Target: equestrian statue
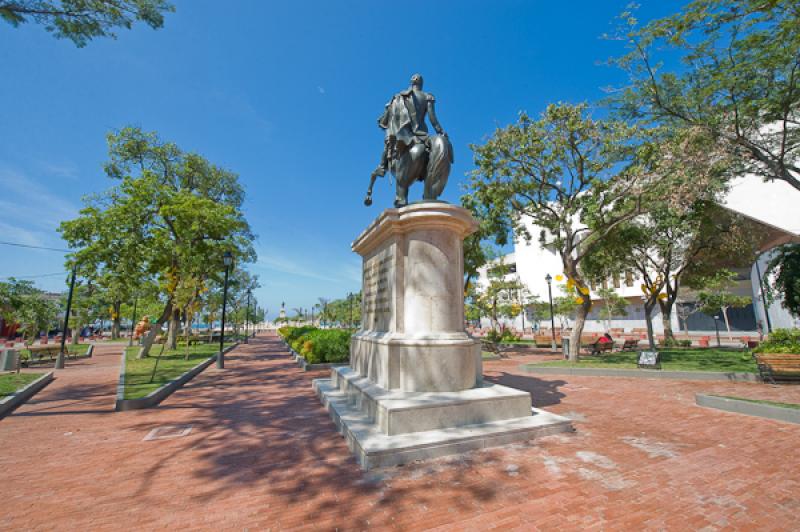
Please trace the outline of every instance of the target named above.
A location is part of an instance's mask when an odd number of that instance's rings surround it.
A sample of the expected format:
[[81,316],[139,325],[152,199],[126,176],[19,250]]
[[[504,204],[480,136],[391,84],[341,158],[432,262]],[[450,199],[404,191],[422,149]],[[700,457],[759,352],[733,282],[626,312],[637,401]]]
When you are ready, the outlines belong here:
[[[413,74],[409,88],[397,94],[386,104],[384,112],[378,120],[379,127],[385,131],[384,148],[380,163],[370,176],[370,183],[364,204],[368,206],[372,204],[372,191],[376,178],[385,176],[387,171],[394,175],[396,182],[396,194],[394,206],[401,207],[408,204],[408,189],[416,181],[424,181],[423,200],[435,200],[441,195],[447,182],[453,160],[453,149],[448,137],[439,123],[434,110],[435,99],[432,95],[423,91],[423,77],[419,74]],[[427,115],[437,134],[429,137],[426,121]]]

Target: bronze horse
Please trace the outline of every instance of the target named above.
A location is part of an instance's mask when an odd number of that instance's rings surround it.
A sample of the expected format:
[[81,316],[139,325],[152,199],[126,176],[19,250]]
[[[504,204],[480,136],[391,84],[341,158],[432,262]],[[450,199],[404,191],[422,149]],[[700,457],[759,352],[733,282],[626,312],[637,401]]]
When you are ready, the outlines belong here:
[[[394,206],[401,207],[408,204],[408,189],[416,181],[424,181],[423,200],[436,200],[442,193],[446,185],[454,158],[452,146],[447,135],[439,123],[435,113],[433,96],[422,90],[422,76],[415,74],[408,89],[397,94],[386,104],[384,112],[377,124],[386,131],[385,136],[384,149],[379,166],[372,172],[367,194],[364,203],[368,206],[372,204],[372,190],[376,177],[385,175],[387,170],[394,175],[396,180],[396,194]],[[427,115],[437,134],[429,137],[425,119]]]

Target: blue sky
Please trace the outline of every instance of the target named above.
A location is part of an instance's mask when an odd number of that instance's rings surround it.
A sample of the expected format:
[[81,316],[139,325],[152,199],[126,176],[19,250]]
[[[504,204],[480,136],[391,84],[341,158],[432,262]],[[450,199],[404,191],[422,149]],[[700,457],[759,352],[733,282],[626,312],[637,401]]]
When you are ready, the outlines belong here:
[[[383,137],[375,122],[389,96],[406,87],[412,72],[423,73],[426,90],[436,95],[438,117],[454,144],[456,163],[443,199],[457,203],[466,174],[472,167],[471,143],[479,143],[497,127],[513,121],[520,109],[536,115],[551,101],[595,101],[603,97],[603,87],[625,83],[623,73],[598,63],[623,51],[620,43],[599,39],[629,0],[521,1],[442,1],[401,4],[375,0],[336,2],[242,0],[223,4],[206,0],[176,0],[176,9],[159,32],[142,25],[119,33],[118,40],[96,40],[80,50],[67,40],[57,40],[32,23],[17,29],[0,24],[0,240],[40,246],[64,247],[55,229],[60,221],[76,216],[83,196],[112,186],[100,168],[106,157],[105,133],[127,125],[138,125],[239,174],[247,192],[246,215],[259,239],[254,244],[260,259],[248,268],[261,277],[258,300],[274,314],[283,300],[288,308],[309,306],[319,297],[337,298],[360,287],[360,260],[350,249],[351,240],[392,201],[393,191],[385,178],[375,184],[375,202],[369,209],[361,205],[370,173],[379,160]],[[0,278],[63,273],[63,256],[53,252],[0,246]],[[639,16],[644,20],[677,11],[684,2],[643,0]],[[33,278],[42,289],[64,290],[64,275]],[[411,200],[421,197],[419,185],[411,191]]]

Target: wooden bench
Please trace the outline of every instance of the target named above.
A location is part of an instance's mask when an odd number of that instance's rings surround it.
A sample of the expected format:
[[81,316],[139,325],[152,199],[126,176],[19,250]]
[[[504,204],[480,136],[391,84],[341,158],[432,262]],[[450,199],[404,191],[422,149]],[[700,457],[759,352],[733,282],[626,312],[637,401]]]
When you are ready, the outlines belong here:
[[[61,347],[57,344],[50,345],[30,346],[26,348],[29,351],[30,355],[29,363],[37,363],[42,362],[45,356],[47,356],[49,361],[54,361],[56,356],[60,353]],[[65,356],[77,356],[77,352],[69,352],[69,346],[65,346]]]
[[638,349],[639,339],[625,339],[623,344],[620,349],[622,351],[633,351]]
[[614,345],[613,341],[602,342],[598,338],[598,340],[590,344],[584,345],[581,347],[589,351],[591,356],[596,356],[602,353],[607,352],[612,352]]
[[779,353],[775,354],[767,353],[754,354],[762,381],[777,384],[777,382],[800,382],[800,354],[791,354]]

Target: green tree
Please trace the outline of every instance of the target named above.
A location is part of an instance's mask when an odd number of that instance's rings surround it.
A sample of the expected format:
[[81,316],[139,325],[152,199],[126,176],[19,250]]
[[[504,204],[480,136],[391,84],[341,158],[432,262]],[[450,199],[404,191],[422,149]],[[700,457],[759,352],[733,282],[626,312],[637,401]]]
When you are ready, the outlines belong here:
[[213,165],[197,154],[183,152],[175,144],[161,141],[157,134],[144,132],[137,128],[127,128],[108,135],[110,160],[104,167],[109,178],[118,180],[118,184],[105,194],[89,198],[78,219],[61,223],[60,231],[72,248],[77,250],[69,260],[90,271],[109,272],[122,279],[133,270],[145,280],[152,280],[158,284],[162,310],[150,332],[143,340],[139,357],[146,357],[163,324],[170,320],[173,339],[187,302],[186,293],[199,290],[209,278],[219,278],[224,271],[223,254],[229,250],[239,262],[253,261],[252,235],[241,210],[244,193],[235,174]]
[[57,303],[51,299],[47,298],[40,290],[34,293],[23,297],[23,305],[18,309],[17,316],[17,320],[20,325],[20,329],[27,338],[32,342],[40,331],[47,331],[56,324],[59,309]]
[[15,27],[31,21],[44,25],[46,30],[58,38],[71,39],[76,46],[83,47],[92,39],[98,37],[107,37],[116,38],[115,30],[119,28],[130,29],[135,21],[142,21],[154,29],[163,27],[165,13],[174,11],[174,7],[164,0],[0,0],[0,17]]
[[[682,8],[679,13],[639,26],[633,11],[626,11],[620,16],[623,26],[616,37],[626,41],[629,53],[613,61],[628,72],[631,83],[614,98],[627,117],[655,124],[670,124],[701,129],[718,143],[720,153],[733,154],[729,175],[740,175],[746,171],[762,176],[766,180],[782,180],[800,191],[800,123],[798,119],[800,108],[800,6],[796,0],[694,0]],[[682,65],[678,71],[665,69],[661,58],[676,53],[681,57]]]
[[602,288],[597,291],[597,294],[603,303],[598,312],[600,319],[605,321],[607,330],[611,328],[611,320],[619,316],[627,316],[627,309],[628,301],[617,293],[613,288]]
[[[538,121],[522,114],[517,123],[498,130],[484,145],[474,147],[476,168],[468,185],[473,205],[482,205],[493,229],[506,234],[512,231],[529,241],[536,236],[541,246],[553,250],[561,259],[564,273],[569,277],[571,295],[578,304],[569,357],[577,361],[583,325],[592,305],[588,287],[579,270],[580,263],[601,245],[605,237],[618,226],[641,212],[644,198],[650,193],[655,193],[656,175],[648,172],[640,158],[647,155],[641,151],[638,131],[619,121],[593,119],[586,105],[549,105]],[[542,230],[538,235],[529,235],[528,220]]]
[[714,316],[721,311],[725,322],[729,340],[733,340],[728,315],[729,308],[739,308],[744,307],[751,303],[751,298],[747,296],[740,296],[735,294],[731,291],[736,285],[736,274],[728,270],[722,270],[707,278],[703,283],[703,287],[698,293],[697,298],[701,311],[708,315]]
[[782,306],[796,316],[800,315],[800,244],[787,244],[777,248],[764,273],[763,283],[767,288],[769,302],[773,301],[780,294]]

